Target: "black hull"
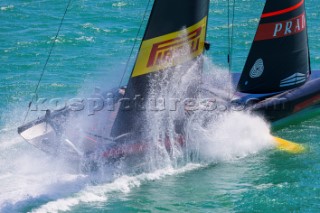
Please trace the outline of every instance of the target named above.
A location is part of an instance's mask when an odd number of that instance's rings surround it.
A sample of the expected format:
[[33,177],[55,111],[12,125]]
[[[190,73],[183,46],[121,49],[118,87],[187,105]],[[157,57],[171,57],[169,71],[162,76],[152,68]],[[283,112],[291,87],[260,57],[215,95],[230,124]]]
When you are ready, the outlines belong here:
[[304,85],[296,89],[291,90],[280,94],[272,96],[258,103],[253,106],[253,112],[260,114],[267,120],[271,122],[275,122],[285,118],[293,115],[308,108],[315,107],[320,107],[320,78],[318,79],[312,80]]
[[[280,121],[286,119],[290,120],[290,117],[295,115],[299,113],[300,118],[301,116],[301,112],[308,110],[312,110],[320,108],[320,71],[314,71],[311,79],[302,86],[285,92],[273,94],[268,94],[256,95],[240,93],[238,94],[241,98],[238,100],[247,107],[254,113],[258,114],[262,116],[269,122],[276,125]],[[235,73],[234,78],[235,82],[238,76]]]

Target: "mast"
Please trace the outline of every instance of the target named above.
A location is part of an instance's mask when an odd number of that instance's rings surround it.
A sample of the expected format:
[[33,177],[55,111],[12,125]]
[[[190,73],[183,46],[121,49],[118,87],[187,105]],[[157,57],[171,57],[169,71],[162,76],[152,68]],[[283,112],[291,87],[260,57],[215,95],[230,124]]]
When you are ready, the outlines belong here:
[[309,50],[308,45],[307,29],[305,8],[304,4],[304,0],[289,0],[283,1],[271,0],[267,0],[259,23],[257,31],[246,62],[240,79],[238,85],[237,90],[246,93],[257,93],[255,94],[278,92],[298,87],[306,82],[310,74]]
[[[156,74],[160,72],[169,72],[175,69],[170,68],[192,62],[203,53],[204,49],[209,4],[209,0],[155,0],[146,29],[131,76],[129,80],[123,102],[120,103],[120,109],[118,113],[111,132],[111,136],[114,137],[128,132],[139,131],[143,125],[143,113],[132,106],[130,110],[125,110],[129,102],[134,102],[137,97],[144,98],[147,96],[150,80]],[[174,53],[180,50],[188,50],[177,56],[173,57]]]

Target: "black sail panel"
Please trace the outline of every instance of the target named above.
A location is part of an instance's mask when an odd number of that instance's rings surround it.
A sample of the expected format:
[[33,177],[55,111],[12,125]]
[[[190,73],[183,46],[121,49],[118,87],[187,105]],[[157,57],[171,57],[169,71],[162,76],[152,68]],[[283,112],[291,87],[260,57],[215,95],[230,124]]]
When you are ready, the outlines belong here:
[[310,72],[309,54],[307,32],[306,16],[304,4],[304,0],[289,0],[283,1],[271,0],[267,0],[259,24],[254,40],[237,87],[238,91],[246,93],[267,93],[283,91],[300,86],[305,83],[309,76]]
[[[179,65],[184,65],[190,63],[203,53],[206,34],[208,10],[209,6],[209,0],[155,0],[138,54],[133,70],[126,89],[124,100],[120,105],[120,109],[118,113],[112,129],[111,136],[115,137],[128,132],[138,131],[143,124],[143,112],[136,108],[137,103],[137,99],[141,100],[147,96],[149,84],[152,76],[160,72],[173,72],[170,68]],[[178,51],[178,56],[172,56]]]

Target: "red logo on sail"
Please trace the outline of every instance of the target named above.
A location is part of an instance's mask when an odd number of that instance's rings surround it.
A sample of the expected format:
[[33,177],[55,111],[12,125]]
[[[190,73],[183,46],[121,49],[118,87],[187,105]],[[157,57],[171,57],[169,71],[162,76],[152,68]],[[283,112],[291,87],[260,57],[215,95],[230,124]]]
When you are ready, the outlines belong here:
[[271,23],[264,24],[260,24],[258,28],[257,33],[255,37],[255,41],[264,40],[274,39],[293,35],[301,32],[306,29],[306,20],[305,13],[304,13],[299,16],[289,20]]
[[151,67],[155,65],[159,65],[162,61],[167,60],[171,58],[174,52],[179,52],[177,51],[182,50],[182,54],[185,53],[184,48],[188,48],[186,52],[189,54],[191,54],[197,51],[198,51],[199,47],[201,31],[202,31],[202,27],[200,27],[195,30],[187,34],[180,37],[179,37],[165,41],[160,42],[153,44],[149,59],[147,65],[147,67]]

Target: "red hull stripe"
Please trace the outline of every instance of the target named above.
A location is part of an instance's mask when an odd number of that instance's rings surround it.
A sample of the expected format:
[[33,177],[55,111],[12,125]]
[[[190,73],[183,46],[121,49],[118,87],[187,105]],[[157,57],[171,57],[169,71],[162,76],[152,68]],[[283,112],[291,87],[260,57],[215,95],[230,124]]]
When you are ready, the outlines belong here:
[[317,96],[313,96],[312,98],[305,100],[305,101],[298,104],[294,107],[294,112],[297,112],[306,108],[310,106],[320,102],[320,95],[315,95]]
[[285,9],[277,11],[266,13],[262,14],[261,18],[265,18],[279,15],[290,12],[300,7],[304,2],[304,0],[302,0],[297,4],[295,5]]
[[[116,158],[121,156],[124,155],[124,156],[133,155],[139,154],[145,152],[149,148],[148,143],[144,142],[138,142],[136,143],[127,145],[119,146],[110,149],[104,152],[103,155],[104,158]],[[168,152],[172,147],[172,145],[169,138],[166,138],[164,142],[165,147],[167,150]],[[184,146],[184,138],[180,135],[179,135],[174,142],[180,144],[181,147]]]
[[85,138],[93,142],[97,142],[97,141],[87,136],[85,136]]

